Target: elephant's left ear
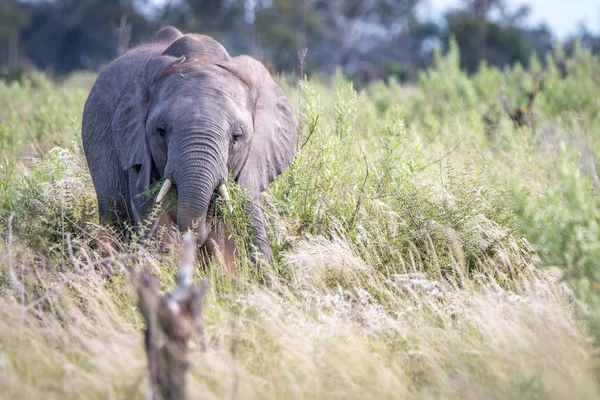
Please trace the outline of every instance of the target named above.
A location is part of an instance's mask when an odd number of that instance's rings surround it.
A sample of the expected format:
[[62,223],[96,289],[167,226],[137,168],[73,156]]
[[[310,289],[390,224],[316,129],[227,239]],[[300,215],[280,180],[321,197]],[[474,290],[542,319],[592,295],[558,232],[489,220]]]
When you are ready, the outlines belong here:
[[297,134],[291,106],[286,96],[262,64],[249,56],[239,56],[218,65],[235,75],[248,86],[252,106],[254,131],[248,158],[237,178],[238,182],[252,191],[252,194],[256,196],[266,189],[267,185],[286,169],[293,159],[296,149]]
[[146,121],[148,113],[149,87],[154,81],[162,76],[166,76],[175,65],[185,62],[185,57],[176,58],[171,56],[159,56],[150,58],[143,67],[133,66],[140,68],[132,82],[129,84],[118,105],[112,120],[112,126],[114,144],[122,170],[127,171],[135,166],[138,176],[136,185],[139,190],[147,190],[150,184],[150,177],[152,169],[152,161],[150,151],[146,141]]

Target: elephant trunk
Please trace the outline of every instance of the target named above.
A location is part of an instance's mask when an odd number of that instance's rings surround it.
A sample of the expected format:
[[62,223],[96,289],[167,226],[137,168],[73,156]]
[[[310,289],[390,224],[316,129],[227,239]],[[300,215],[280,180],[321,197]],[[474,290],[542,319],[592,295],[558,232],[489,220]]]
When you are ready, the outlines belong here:
[[215,189],[222,181],[219,165],[215,152],[194,150],[190,147],[179,154],[180,167],[174,175],[178,193],[177,224],[182,232],[190,229],[197,234],[198,244],[204,244],[210,231],[207,221],[207,216],[211,204],[211,200]]

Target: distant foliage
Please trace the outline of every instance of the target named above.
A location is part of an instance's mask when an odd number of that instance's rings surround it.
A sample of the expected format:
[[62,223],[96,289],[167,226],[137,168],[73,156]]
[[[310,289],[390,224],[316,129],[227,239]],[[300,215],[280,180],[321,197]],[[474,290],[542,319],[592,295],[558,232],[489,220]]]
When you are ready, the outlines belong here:
[[[504,0],[465,0],[446,10],[441,21],[429,19],[420,10],[433,6],[424,0],[270,0],[181,0],[177,1],[117,0],[94,1],[86,0],[60,0],[44,1],[4,0],[0,6],[0,75],[12,79],[29,69],[38,69],[61,76],[77,70],[98,70],[130,47],[147,40],[162,26],[173,25],[184,31],[210,35],[221,42],[232,55],[249,54],[272,66],[276,70],[299,76],[305,73],[333,78],[339,67],[359,88],[383,78],[414,82],[419,80],[419,72],[435,63],[433,50],[437,44],[448,50],[446,44],[453,40],[463,49],[459,67],[474,74],[483,64],[499,68],[510,67],[519,64],[529,67],[532,54],[543,61],[559,40],[545,24],[534,26],[527,21],[531,10],[525,5],[511,4]],[[576,41],[592,52],[600,52],[600,37],[584,27],[576,36],[566,39],[563,44],[571,51],[576,48]]]

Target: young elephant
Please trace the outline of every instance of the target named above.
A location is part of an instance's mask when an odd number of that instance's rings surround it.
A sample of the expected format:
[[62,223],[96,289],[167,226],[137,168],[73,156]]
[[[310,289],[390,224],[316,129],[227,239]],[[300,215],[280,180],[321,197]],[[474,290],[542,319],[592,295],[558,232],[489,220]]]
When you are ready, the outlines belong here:
[[291,163],[296,147],[296,130],[290,105],[285,95],[262,64],[247,56],[231,58],[221,44],[207,36],[182,33],[173,28],[164,28],[158,32],[150,42],[137,46],[115,60],[102,71],[89,95],[84,111],[82,129],[83,145],[97,195],[101,222],[105,224],[131,222],[136,226],[147,217],[155,201],[142,195],[154,181],[164,181],[158,201],[173,184],[178,194],[176,221],[180,230],[193,229],[200,244],[205,242],[210,232],[209,222],[214,205],[215,190],[227,198],[226,180],[229,173],[250,194],[247,211],[255,244],[266,259],[271,261],[272,255],[267,239],[262,211],[257,207],[259,195]]

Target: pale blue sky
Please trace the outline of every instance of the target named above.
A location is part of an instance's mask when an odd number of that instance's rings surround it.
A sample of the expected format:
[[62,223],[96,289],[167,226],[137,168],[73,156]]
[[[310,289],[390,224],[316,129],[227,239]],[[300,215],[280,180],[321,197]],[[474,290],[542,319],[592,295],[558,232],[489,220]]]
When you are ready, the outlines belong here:
[[[580,22],[586,22],[587,28],[596,33],[600,33],[600,0],[506,0],[509,7],[516,8],[522,4],[529,4],[531,7],[530,23],[537,24],[542,21],[546,21],[550,27],[559,37],[563,38],[572,33],[576,33]],[[438,16],[447,8],[461,3],[461,0],[429,0],[430,4],[430,9],[427,13],[433,17]]]

